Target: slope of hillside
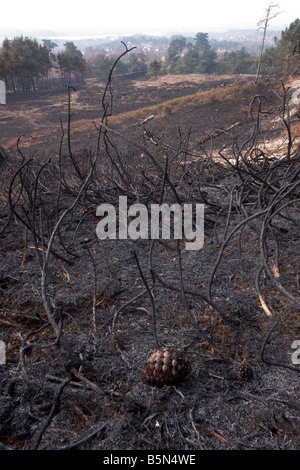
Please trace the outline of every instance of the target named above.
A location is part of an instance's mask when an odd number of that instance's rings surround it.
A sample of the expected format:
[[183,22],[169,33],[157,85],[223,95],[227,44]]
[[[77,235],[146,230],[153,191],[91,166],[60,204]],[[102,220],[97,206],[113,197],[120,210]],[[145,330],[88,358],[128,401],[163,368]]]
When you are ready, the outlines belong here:
[[[6,345],[6,364],[0,364],[0,450],[44,449],[180,451],[215,450],[299,450],[299,356],[297,348],[299,337],[299,162],[299,120],[294,103],[286,113],[289,95],[278,83],[255,84],[251,77],[170,76],[136,82],[112,81],[112,87],[102,101],[105,84],[88,84],[70,92],[70,109],[68,113],[68,91],[9,96],[1,115],[0,290],[0,338]],[[96,208],[105,203],[114,208],[119,222],[119,196],[127,197],[128,207],[138,203],[150,211],[151,204],[192,204],[195,215],[198,203],[204,207],[204,246],[197,250],[187,250],[188,237],[159,239],[122,237],[98,239]],[[147,359],[156,349],[171,347],[183,353],[192,367],[189,375],[177,384],[157,387],[146,382],[143,372]],[[128,214],[128,225],[135,218]]]

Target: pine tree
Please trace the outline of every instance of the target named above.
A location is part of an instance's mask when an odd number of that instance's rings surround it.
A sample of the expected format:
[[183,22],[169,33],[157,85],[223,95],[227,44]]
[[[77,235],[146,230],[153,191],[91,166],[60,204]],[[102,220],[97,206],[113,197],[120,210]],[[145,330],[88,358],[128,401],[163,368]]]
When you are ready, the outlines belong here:
[[65,50],[57,54],[57,61],[65,83],[71,83],[72,77],[74,77],[76,82],[82,82],[83,80],[84,73],[86,69],[86,62],[81,51],[76,48],[75,44],[71,41],[69,41],[64,44]]

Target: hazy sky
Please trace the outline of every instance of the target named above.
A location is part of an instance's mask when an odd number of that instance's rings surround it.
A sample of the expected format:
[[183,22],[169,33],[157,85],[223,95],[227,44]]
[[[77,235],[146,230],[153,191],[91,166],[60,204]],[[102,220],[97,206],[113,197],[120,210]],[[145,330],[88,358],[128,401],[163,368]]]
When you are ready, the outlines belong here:
[[[270,4],[270,0],[147,0],[93,0],[73,1],[54,0],[43,2],[39,0],[15,0],[11,3],[7,0],[2,3],[0,12],[1,16],[0,30],[11,28],[26,32],[27,29],[35,29],[68,30],[76,28],[87,31],[102,33],[108,31],[112,34],[131,32],[146,33],[156,31],[207,31],[230,28],[256,28],[258,21],[264,16],[266,8]],[[282,0],[274,3],[280,6],[275,10],[284,12],[271,21],[269,29],[283,29],[300,16],[297,0]]]

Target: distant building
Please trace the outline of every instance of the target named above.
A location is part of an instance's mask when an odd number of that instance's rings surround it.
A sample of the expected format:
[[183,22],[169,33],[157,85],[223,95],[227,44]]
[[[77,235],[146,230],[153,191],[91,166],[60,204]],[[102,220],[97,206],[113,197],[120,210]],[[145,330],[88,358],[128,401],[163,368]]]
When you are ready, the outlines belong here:
[[0,80],[0,104],[6,104],[6,90],[5,83],[4,81]]

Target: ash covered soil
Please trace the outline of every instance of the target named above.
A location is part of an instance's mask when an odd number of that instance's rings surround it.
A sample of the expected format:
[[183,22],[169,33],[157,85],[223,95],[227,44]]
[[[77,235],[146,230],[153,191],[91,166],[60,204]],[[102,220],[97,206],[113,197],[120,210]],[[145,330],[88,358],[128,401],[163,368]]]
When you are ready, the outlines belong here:
[[[47,450],[66,449],[89,450],[299,450],[300,423],[299,364],[295,341],[300,340],[299,311],[299,210],[299,122],[293,109],[288,123],[294,143],[288,156],[288,135],[282,115],[280,88],[273,94],[274,84],[255,85],[249,77],[167,77],[147,80],[112,82],[113,112],[106,129],[92,123],[102,117],[101,99],[105,84],[80,85],[71,94],[71,129],[68,143],[68,98],[66,90],[9,95],[6,108],[1,107],[0,320],[0,339],[6,343],[6,363],[0,366],[0,450]],[[147,205],[161,201],[204,204],[204,247],[198,250],[188,250],[184,240],[116,239],[98,240],[96,208],[104,202],[116,206],[119,195],[127,195],[129,204],[140,203]],[[164,346],[182,351],[191,366],[190,374],[177,384],[158,386],[146,382],[143,372],[148,356]],[[173,101],[202,90],[203,94],[191,100]],[[95,170],[85,186],[85,179],[96,159]],[[131,113],[140,108],[145,109],[139,114]]]

